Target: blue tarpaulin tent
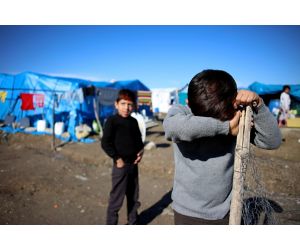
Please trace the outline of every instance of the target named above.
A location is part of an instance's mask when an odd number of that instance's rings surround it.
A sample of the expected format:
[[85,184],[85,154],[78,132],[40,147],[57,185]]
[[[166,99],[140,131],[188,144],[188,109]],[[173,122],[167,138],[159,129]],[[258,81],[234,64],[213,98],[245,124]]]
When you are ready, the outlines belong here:
[[[111,89],[118,90],[124,88],[130,89],[134,91],[145,90],[150,91],[145,85],[138,80],[128,81],[117,81],[113,83],[109,82],[97,82],[73,78],[57,77],[29,72],[25,72],[16,75],[4,74],[0,74],[0,120],[4,121],[6,117],[13,116],[16,121],[20,121],[23,117],[28,117],[30,121],[30,126],[36,127],[38,120],[44,119],[47,123],[47,127],[52,128],[53,120],[53,106],[55,114],[55,122],[64,122],[65,130],[69,132],[70,136],[69,140],[76,140],[75,133],[75,127],[84,123],[90,125],[95,118],[94,107],[94,102],[95,94],[88,93],[90,88],[97,89]],[[105,119],[115,111],[113,105],[108,105],[97,109],[99,113],[100,119],[103,123]],[[9,127],[3,127],[8,132],[17,132],[20,130]],[[29,97],[30,108],[24,106],[25,100]]]
[[[261,83],[257,82],[255,82],[248,86],[250,90],[255,92],[260,95],[277,95],[281,93],[284,85],[266,84]],[[300,101],[300,84],[297,84],[293,85],[289,85],[291,89],[290,94],[291,97],[299,101]]]
[[[281,91],[282,93],[283,87],[285,85],[265,84],[257,82],[255,82],[250,85],[249,85],[248,89],[255,92],[261,96],[264,100],[264,101],[269,107],[272,112],[272,110],[275,104],[279,107],[279,102]],[[289,85],[291,89],[290,92],[291,99],[292,101],[291,105],[291,109],[296,109],[300,114],[300,84],[292,84],[294,85]]]

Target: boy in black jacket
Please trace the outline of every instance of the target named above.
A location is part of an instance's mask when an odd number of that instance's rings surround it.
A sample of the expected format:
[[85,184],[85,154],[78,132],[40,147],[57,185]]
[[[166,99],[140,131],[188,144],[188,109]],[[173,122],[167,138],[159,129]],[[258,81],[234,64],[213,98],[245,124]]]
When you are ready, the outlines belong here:
[[127,208],[128,224],[137,224],[138,216],[137,210],[140,205],[138,198],[139,194],[138,173],[138,163],[142,160],[144,146],[138,125],[137,120],[130,115],[135,107],[136,101],[135,95],[132,91],[125,89],[119,91],[117,99],[115,102],[115,107],[118,113],[110,117],[109,117],[105,124],[103,136],[101,143],[103,150],[113,159],[112,180],[112,189],[110,193],[108,209],[107,210],[107,219],[106,223],[109,225],[114,225],[118,224],[118,213],[122,206],[125,194],[127,198]]

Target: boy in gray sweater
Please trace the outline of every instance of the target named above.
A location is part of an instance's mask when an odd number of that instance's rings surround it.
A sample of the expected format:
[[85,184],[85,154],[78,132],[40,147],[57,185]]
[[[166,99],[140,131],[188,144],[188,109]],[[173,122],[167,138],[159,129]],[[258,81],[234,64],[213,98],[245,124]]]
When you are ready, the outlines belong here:
[[234,157],[239,120],[242,113],[237,109],[241,105],[251,105],[256,102],[253,114],[253,125],[251,133],[251,143],[261,148],[268,149],[274,149],[279,147],[281,143],[281,134],[275,118],[256,93],[245,90],[237,91],[236,81],[227,72],[219,70],[204,70],[193,77],[188,88],[188,107],[180,105],[174,105],[169,111],[163,123],[166,138],[173,141],[175,168],[174,184],[172,194],[175,224],[228,224],[232,185]]

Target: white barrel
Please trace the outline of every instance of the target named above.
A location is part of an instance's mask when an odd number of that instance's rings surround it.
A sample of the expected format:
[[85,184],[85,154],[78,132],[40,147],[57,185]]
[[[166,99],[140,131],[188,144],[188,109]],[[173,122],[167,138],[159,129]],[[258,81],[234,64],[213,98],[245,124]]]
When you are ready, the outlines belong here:
[[56,122],[54,127],[54,131],[55,135],[61,135],[64,131],[64,122]]
[[46,128],[46,120],[38,120],[37,123],[37,131],[40,132],[44,132]]

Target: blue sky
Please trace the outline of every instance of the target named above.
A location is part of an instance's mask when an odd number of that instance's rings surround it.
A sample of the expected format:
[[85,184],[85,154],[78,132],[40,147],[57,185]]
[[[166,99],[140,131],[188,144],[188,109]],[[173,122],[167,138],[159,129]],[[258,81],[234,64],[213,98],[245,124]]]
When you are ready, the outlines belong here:
[[60,76],[68,76],[101,81],[138,79],[151,88],[181,87],[190,81],[194,75],[204,69],[222,69],[230,73],[236,80],[239,86],[247,86],[256,81],[268,84],[300,84],[300,26],[248,26],[244,25],[228,26],[197,25],[187,26],[183,25],[177,26],[144,26],[140,25],[130,26],[107,26],[103,25],[83,26],[39,26],[0,26],[0,72],[14,74],[27,71]]

